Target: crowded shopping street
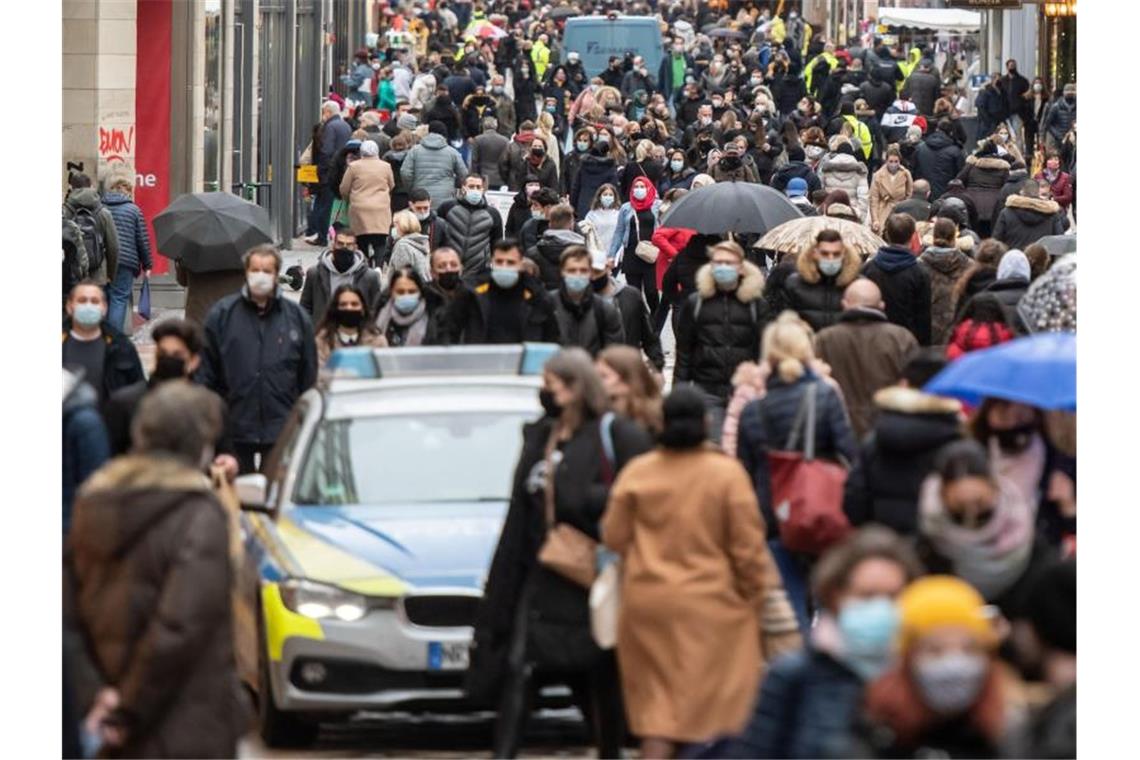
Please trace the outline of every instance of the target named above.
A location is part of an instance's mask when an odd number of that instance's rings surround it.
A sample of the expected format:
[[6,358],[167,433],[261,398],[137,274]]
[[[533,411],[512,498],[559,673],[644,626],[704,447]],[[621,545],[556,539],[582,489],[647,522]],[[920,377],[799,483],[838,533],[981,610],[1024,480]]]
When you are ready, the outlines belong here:
[[1077,158],[1076,3],[827,0],[64,0],[62,215],[62,757],[1075,758],[1077,750]]

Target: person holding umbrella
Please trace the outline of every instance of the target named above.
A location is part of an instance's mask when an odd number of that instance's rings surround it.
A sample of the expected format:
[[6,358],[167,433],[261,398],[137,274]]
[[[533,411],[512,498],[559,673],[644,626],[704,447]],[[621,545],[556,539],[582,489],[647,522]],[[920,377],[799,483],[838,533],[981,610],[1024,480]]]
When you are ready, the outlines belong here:
[[312,321],[301,307],[283,296],[277,283],[282,263],[281,255],[274,245],[262,244],[249,249],[243,257],[246,282],[239,292],[225,297],[211,308],[205,322],[205,346],[197,379],[224,399],[229,409],[228,430],[242,474],[253,472],[259,467],[254,456],[264,458],[273,446],[296,399],[313,385],[317,375],[318,363]]

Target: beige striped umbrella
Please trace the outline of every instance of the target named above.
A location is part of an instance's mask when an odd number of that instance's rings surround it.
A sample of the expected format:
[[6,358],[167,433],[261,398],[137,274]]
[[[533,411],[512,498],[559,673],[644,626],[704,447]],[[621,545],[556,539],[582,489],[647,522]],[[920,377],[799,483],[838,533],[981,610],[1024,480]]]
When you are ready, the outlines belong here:
[[825,229],[832,229],[838,231],[846,244],[852,247],[863,256],[871,256],[886,243],[865,225],[839,218],[823,216],[812,216],[794,219],[783,223],[775,227],[763,236],[753,247],[781,252],[798,254],[802,251],[811,249],[819,232]]

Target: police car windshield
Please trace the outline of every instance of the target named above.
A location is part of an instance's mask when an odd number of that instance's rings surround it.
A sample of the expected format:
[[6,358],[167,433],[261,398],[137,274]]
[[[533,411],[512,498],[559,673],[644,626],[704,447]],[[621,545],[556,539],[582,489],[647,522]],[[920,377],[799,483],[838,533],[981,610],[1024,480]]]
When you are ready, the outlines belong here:
[[295,494],[295,502],[302,505],[403,504],[422,502],[509,500],[513,470],[521,444],[521,425],[534,416],[520,413],[484,412],[371,417],[325,421],[321,424],[307,452]]

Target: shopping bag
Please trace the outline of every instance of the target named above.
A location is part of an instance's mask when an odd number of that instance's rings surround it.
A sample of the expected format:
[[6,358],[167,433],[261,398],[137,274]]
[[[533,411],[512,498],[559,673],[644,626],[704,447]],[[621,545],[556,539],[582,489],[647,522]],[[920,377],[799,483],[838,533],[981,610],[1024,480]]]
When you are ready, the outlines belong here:
[[136,312],[145,320],[151,319],[151,300],[150,283],[148,277],[144,277],[141,287],[138,303],[136,307]]

